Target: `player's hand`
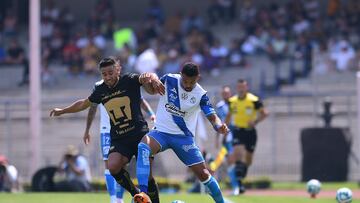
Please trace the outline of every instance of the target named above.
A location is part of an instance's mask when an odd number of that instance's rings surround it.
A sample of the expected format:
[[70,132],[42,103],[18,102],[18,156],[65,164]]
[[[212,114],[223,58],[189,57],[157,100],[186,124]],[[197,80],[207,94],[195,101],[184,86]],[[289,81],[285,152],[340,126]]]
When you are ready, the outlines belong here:
[[83,137],[83,140],[86,146],[87,145],[90,143],[90,134],[87,132],[86,131]]
[[219,133],[225,135],[227,135],[229,130],[226,124],[224,123],[222,123],[221,127],[220,125],[217,131]]
[[248,125],[250,128],[254,128],[256,126],[257,122],[255,121],[250,121],[249,120]]
[[63,111],[64,110],[59,108],[55,108],[53,109],[52,109],[50,113],[50,117],[59,116],[63,114],[62,110]]
[[150,116],[150,120],[153,122],[157,121],[156,120],[156,114],[155,116],[154,114]]
[[144,73],[139,76],[139,81],[141,84],[145,84],[153,82],[151,81],[157,78],[151,73]]
[[152,86],[155,92],[161,95],[164,95],[165,93],[165,87],[163,83],[158,79],[154,79],[156,80],[152,80],[151,83]]

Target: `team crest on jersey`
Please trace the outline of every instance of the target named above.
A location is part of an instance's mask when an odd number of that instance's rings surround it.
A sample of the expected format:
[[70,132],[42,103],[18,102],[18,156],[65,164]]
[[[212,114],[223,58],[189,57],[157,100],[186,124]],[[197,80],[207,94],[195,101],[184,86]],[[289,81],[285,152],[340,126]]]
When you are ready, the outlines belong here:
[[183,100],[187,100],[188,98],[188,94],[187,93],[183,93],[182,92],[181,97]]
[[192,104],[196,103],[196,98],[194,97],[193,96],[190,100],[190,101]]

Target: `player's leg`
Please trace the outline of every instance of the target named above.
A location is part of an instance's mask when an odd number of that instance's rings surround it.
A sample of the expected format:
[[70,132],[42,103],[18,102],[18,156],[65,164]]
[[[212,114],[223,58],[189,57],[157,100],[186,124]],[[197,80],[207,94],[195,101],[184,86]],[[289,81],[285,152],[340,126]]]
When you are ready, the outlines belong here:
[[[156,140],[152,137],[148,135],[145,135],[142,139],[138,146],[137,168],[137,177],[139,184],[140,191],[146,193],[148,192],[148,187],[150,172],[150,158],[151,154],[155,154],[160,151],[161,147],[158,141]],[[148,134],[157,134],[152,132],[151,132]]]
[[235,128],[233,131],[233,146],[234,152],[233,150],[235,161],[235,171],[237,180],[239,187],[239,192],[241,193],[245,192],[245,188],[242,184],[242,182],[247,173],[247,169],[246,158],[245,159],[246,154],[246,150],[245,145],[247,142],[246,130],[245,129]]
[[224,201],[220,188],[216,180],[210,173],[206,168],[204,159],[200,150],[196,145],[193,137],[177,136],[170,139],[170,145],[181,161],[192,170],[197,177],[205,186],[210,192],[210,194],[216,203],[223,203]]
[[257,140],[257,134],[255,129],[254,129],[247,131],[245,135],[247,137],[243,140],[246,140],[245,145],[245,151],[244,162],[245,164],[242,176],[243,176],[244,179],[247,175],[248,169],[252,163],[253,158],[253,154],[256,146]]
[[[234,146],[234,150],[235,166],[235,173],[237,181],[239,188],[239,192],[241,193],[245,192],[245,189],[242,183],[242,182],[245,177],[247,173],[247,166],[245,156],[246,156],[246,152],[245,145],[241,144]],[[235,193],[237,193],[236,191]]]
[[227,158],[227,172],[230,182],[231,186],[233,191],[232,190],[233,195],[238,195],[239,193],[239,185],[236,177],[235,164],[234,150],[232,144],[232,142],[226,142],[225,146],[227,147],[228,151]]
[[124,203],[123,198],[123,197],[125,190],[120,184],[116,183],[116,195],[117,203]]
[[111,174],[115,179],[117,183],[118,183],[128,191],[133,196],[139,192],[138,188],[135,186],[131,179],[129,174],[124,168],[129,161],[129,158],[123,155],[118,152],[110,152],[108,162],[108,167]]
[[152,166],[154,162],[154,156],[151,156],[150,159],[150,174],[148,184],[148,194],[152,202],[153,203],[158,203],[160,202],[159,193],[159,188],[157,183],[154,178],[152,174]]
[[151,161],[149,167],[149,157],[157,153],[161,150],[167,149],[166,136],[165,138],[164,133],[155,130],[151,130],[147,135],[143,137],[142,142],[138,146],[137,169],[137,176],[141,193],[134,197],[134,203],[141,202],[145,199],[148,193],[153,203],[158,203],[159,201],[158,187],[154,179],[151,174]]
[[207,170],[204,162],[200,163],[190,166],[190,168],[194,173],[197,177],[205,186],[210,192],[210,194],[216,203],[224,203],[224,199],[218,183],[216,179],[212,176],[208,170]]
[[111,203],[122,202],[123,202],[123,197],[122,193],[121,196],[118,191],[120,190],[124,191],[124,189],[119,185],[111,174],[108,168],[108,155],[110,147],[111,142],[110,144],[111,139],[110,137],[110,133],[101,133],[100,135],[101,149],[105,167],[104,175],[108,193],[109,193]]

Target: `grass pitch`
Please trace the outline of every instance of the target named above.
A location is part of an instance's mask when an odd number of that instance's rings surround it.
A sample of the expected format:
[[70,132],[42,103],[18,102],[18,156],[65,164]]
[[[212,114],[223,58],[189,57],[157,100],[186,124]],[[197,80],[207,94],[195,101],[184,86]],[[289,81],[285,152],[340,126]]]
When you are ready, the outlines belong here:
[[[0,194],[0,202],[3,203],[109,203],[109,196],[105,193],[30,193],[10,194],[6,194],[2,193],[4,194]],[[226,198],[234,203],[306,203],[310,202],[315,203],[334,203],[336,202],[334,198],[325,198],[311,199],[308,197],[275,197],[259,196],[241,195],[243,196],[231,197]],[[186,203],[213,203],[213,200],[207,195],[191,194],[187,194],[161,194],[160,198],[162,203],[170,203],[174,200],[178,199],[183,201]],[[130,203],[131,201],[129,195],[125,195],[125,202]],[[353,203],[360,203],[360,200],[354,200]]]

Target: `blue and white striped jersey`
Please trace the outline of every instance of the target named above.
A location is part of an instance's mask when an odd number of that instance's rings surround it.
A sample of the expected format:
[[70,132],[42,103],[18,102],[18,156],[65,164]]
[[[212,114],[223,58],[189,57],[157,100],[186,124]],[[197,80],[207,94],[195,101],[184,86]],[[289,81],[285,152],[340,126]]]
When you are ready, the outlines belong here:
[[181,86],[180,82],[181,78],[181,74],[165,74],[161,79],[165,86],[165,95],[161,96],[159,101],[157,110],[156,114],[157,120],[156,118],[155,126],[156,130],[167,133],[172,134],[191,136],[195,136],[196,125],[200,111],[203,111],[206,116],[216,113],[210,102],[205,90],[197,83],[193,90],[190,92],[184,90]]

